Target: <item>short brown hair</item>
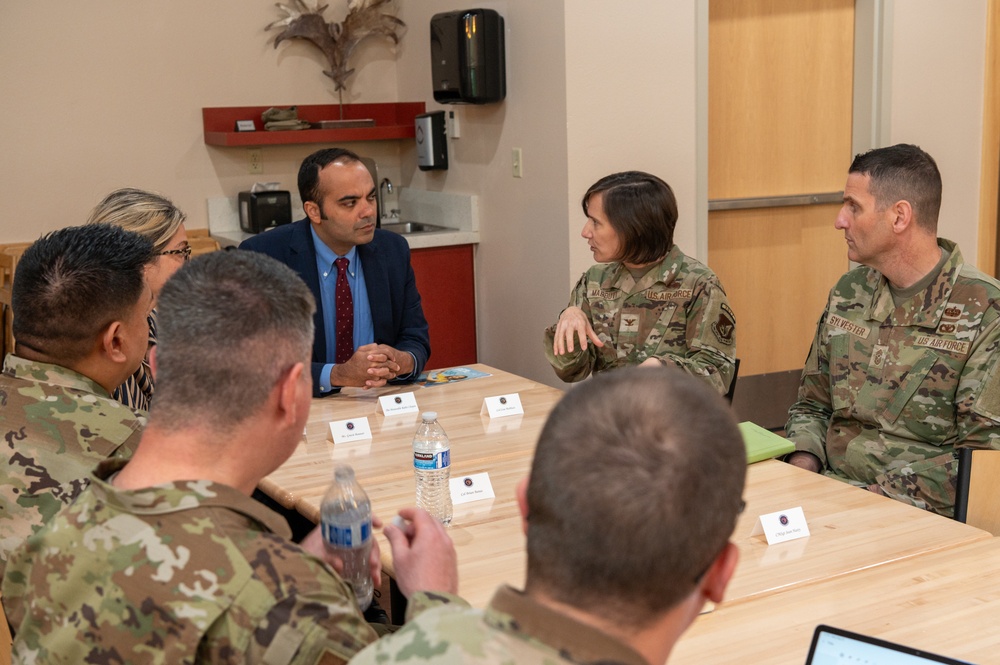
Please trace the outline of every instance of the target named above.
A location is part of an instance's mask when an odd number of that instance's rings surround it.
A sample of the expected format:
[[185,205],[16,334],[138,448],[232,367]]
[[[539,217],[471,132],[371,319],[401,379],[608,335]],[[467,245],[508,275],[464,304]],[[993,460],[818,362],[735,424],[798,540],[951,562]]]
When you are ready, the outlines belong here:
[[541,434],[533,462],[528,489],[527,590],[538,589],[562,603],[639,625],[665,612],[686,597],[728,542],[741,508],[746,469],[745,447],[729,406],[706,383],[675,368],[630,368],[598,375],[568,392],[550,415]]
[[936,232],[942,196],[942,179],[935,160],[918,146],[909,144],[898,144],[890,147],[872,149],[855,157],[848,172],[870,176],[869,189],[879,210],[884,210],[898,201],[905,200],[911,205],[917,224],[926,230]]
[[589,216],[588,205],[590,198],[597,193],[602,193],[604,212],[619,238],[621,255],[616,260],[640,265],[647,264],[664,257],[673,245],[673,235],[678,217],[678,210],[674,193],[667,183],[654,175],[637,171],[628,171],[605,176],[588,189],[582,200],[583,212]]

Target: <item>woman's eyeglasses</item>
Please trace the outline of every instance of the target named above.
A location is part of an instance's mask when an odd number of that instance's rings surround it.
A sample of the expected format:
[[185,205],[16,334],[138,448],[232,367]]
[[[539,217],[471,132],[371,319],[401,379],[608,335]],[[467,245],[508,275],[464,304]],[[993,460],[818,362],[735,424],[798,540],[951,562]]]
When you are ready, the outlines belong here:
[[191,260],[192,250],[191,246],[186,246],[180,249],[168,250],[162,251],[157,253],[157,255],[182,255],[184,262]]

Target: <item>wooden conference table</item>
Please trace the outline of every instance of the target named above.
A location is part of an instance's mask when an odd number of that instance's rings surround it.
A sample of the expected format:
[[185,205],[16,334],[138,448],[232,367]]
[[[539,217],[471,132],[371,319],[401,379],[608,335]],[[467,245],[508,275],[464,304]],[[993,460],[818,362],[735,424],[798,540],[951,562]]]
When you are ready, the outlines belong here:
[[990,538],[927,553],[797,588],[746,603],[727,604],[699,617],[673,650],[669,665],[745,662],[760,665],[800,665],[805,659],[815,625],[823,623],[979,664],[998,662],[996,619],[1000,614],[1000,539]]
[[[260,487],[281,503],[316,521],[322,496],[330,482],[335,462],[349,462],[371,498],[374,511],[385,520],[414,502],[411,441],[420,417],[387,418],[375,412],[379,395],[413,391],[420,410],[435,410],[452,443],[452,477],[487,471],[497,498],[455,506],[450,532],[458,552],[461,595],[477,608],[485,606],[499,584],[523,585],[525,566],[524,539],[514,494],[515,486],[528,472],[534,447],[546,416],[563,393],[559,390],[483,365],[472,366],[492,376],[429,387],[399,386],[372,391],[348,390],[338,396],[314,401],[304,441],[285,464],[265,479]],[[771,460],[749,466],[745,496],[747,506],[732,536],[742,552],[740,562],[720,610],[789,590],[837,579],[859,571],[988,538],[990,534],[779,462]],[[802,506],[811,532],[811,537],[768,547],[763,536],[750,536],[759,515],[797,506]],[[329,439],[329,421],[368,416],[374,439],[365,443],[334,446]],[[479,415],[485,397],[519,393],[525,415],[492,420]],[[392,572],[391,556],[386,541],[380,541],[387,572]]]
[[[387,522],[399,509],[416,504],[412,464],[412,439],[420,419],[418,414],[387,418],[376,411],[379,396],[413,391],[420,411],[435,411],[451,442],[452,478],[488,471],[496,498],[456,505],[449,533],[455,543],[459,561],[460,593],[476,606],[484,606],[500,583],[522,584],[525,567],[524,538],[521,530],[514,488],[527,473],[538,436],[549,412],[563,394],[560,390],[483,365],[470,366],[491,376],[426,387],[396,386],[367,391],[351,388],[334,397],[313,400],[305,440],[286,463],[263,481],[260,488],[288,508],[293,508],[317,522],[320,502],[332,478],[335,463],[350,463],[372,502],[374,512]],[[334,446],[329,433],[328,422],[367,416],[374,436],[371,441]],[[479,414],[485,398],[518,393],[525,415],[491,419]],[[385,568],[390,575],[393,569],[388,543],[379,535]]]

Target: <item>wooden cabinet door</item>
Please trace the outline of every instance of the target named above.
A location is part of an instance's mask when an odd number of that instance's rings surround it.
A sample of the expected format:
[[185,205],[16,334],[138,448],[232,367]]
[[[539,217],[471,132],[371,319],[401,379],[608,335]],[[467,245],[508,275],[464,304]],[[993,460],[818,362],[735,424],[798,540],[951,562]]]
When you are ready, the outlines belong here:
[[431,351],[426,370],[477,363],[474,263],[474,245],[460,245],[411,250],[411,260],[424,313],[429,325]]

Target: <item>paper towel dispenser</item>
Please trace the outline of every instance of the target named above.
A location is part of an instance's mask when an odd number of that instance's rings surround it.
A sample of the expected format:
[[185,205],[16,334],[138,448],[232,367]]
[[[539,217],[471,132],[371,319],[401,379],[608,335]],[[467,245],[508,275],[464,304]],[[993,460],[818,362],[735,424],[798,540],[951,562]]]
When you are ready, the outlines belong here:
[[430,25],[433,92],[435,101],[442,103],[464,103],[483,104],[504,100],[506,92],[504,19],[496,11],[488,9],[471,9],[437,14],[432,17]]
[[417,150],[417,159],[418,167],[422,170],[448,170],[447,136],[444,111],[436,111],[415,116],[415,138]]

